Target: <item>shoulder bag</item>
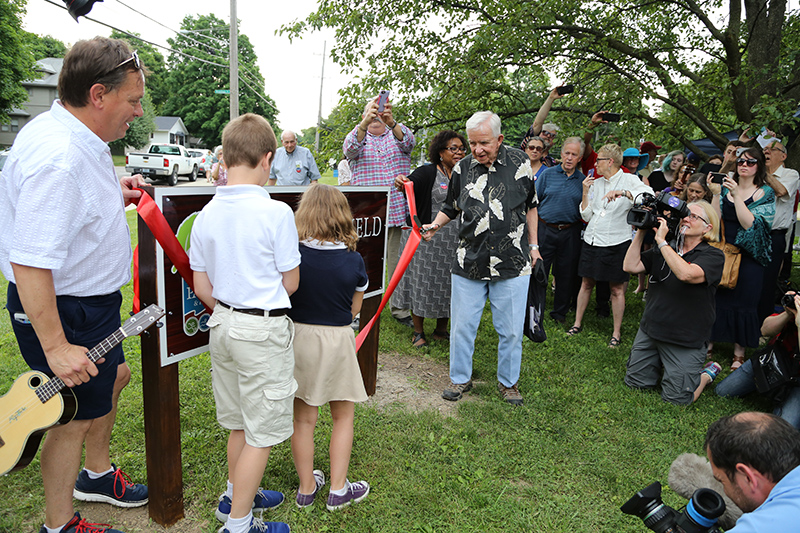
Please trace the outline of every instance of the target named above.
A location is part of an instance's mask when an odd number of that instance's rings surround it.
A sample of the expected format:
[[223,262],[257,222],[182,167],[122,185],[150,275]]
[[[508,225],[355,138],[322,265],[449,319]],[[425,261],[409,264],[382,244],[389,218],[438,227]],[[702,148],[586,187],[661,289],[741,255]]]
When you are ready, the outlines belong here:
[[737,284],[739,271],[741,260],[741,250],[733,244],[726,242],[724,228],[724,222],[721,221],[720,235],[721,239],[720,242],[709,242],[708,244],[721,250],[724,254],[725,258],[722,276],[719,286],[724,288],[731,289],[735,288]]

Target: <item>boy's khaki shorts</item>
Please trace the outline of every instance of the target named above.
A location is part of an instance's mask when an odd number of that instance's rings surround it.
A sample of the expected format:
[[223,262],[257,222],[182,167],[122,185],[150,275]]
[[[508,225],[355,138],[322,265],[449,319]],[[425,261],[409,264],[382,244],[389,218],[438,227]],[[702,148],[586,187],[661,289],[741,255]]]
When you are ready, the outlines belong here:
[[236,312],[218,305],[208,323],[210,330],[210,348],[212,367],[212,382],[219,425],[230,430],[244,430],[247,444],[260,448],[273,446],[289,438],[293,431],[293,402],[297,384],[294,378],[294,356],[293,349],[294,327],[288,316],[262,317]]

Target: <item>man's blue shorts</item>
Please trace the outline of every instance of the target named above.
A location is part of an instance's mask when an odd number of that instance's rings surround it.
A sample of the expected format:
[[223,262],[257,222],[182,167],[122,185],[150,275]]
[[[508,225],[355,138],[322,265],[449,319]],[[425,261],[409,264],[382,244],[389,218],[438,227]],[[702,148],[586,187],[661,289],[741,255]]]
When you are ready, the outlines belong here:
[[[63,328],[68,342],[91,349],[120,327],[120,308],[122,301],[121,291],[106,295],[87,297],[57,296],[57,305]],[[122,345],[118,344],[104,355],[105,363],[97,365],[98,375],[91,378],[88,382],[72,388],[77,400],[77,411],[74,420],[88,420],[102,417],[111,411],[113,388],[117,373],[117,367],[125,361]],[[53,376],[33,327],[27,320],[14,283],[8,283],[6,307],[10,314],[12,326],[23,357],[30,368]]]

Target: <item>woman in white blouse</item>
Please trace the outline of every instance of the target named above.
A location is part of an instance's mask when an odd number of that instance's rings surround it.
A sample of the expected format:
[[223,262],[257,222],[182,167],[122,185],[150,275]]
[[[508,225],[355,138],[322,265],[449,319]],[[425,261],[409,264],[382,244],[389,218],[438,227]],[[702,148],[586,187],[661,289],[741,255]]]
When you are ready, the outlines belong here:
[[583,183],[583,196],[580,206],[582,219],[588,223],[585,229],[578,272],[583,279],[578,297],[575,323],[568,331],[568,336],[582,332],[582,320],[596,281],[608,281],[611,289],[611,304],[613,319],[613,332],[608,346],[612,348],[619,346],[621,341],[621,327],[625,305],[625,285],[630,276],[623,271],[623,261],[631,240],[631,229],[627,222],[627,215],[637,195],[644,193],[653,194],[653,190],[633,174],[624,173],[621,169],[623,157],[623,150],[617,144],[608,144],[599,149],[596,165],[599,175],[586,178]]

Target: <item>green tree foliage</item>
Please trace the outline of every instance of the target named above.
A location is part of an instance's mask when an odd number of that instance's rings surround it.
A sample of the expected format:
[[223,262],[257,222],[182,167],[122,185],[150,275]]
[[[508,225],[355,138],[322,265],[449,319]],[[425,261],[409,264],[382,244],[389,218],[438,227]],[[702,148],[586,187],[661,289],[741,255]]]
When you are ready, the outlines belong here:
[[51,36],[41,36],[28,32],[22,31],[25,44],[33,55],[35,61],[46,58],[62,58],[66,55],[67,49],[66,45],[61,41]]
[[21,19],[25,8],[25,0],[5,0],[0,3],[0,122],[7,122],[9,118],[8,113],[15,108],[24,104],[28,98],[27,93],[20,83],[26,80],[32,79],[34,75],[34,56],[26,45],[26,33],[21,29],[22,25]]
[[[464,117],[479,109],[493,109],[505,119],[535,113],[547,90],[533,77],[540,68],[556,79],[575,84],[577,93],[559,100],[552,110],[562,123],[567,113],[580,116],[575,125],[584,125],[592,113],[604,108],[625,114],[616,134],[634,141],[636,129],[670,137],[693,149],[688,133],[708,136],[720,147],[727,142],[722,133],[735,126],[768,120],[774,129],[792,123],[781,112],[796,106],[800,93],[800,69],[797,61],[798,15],[787,11],[788,0],[747,0],[727,3],[720,0],[675,0],[670,2],[610,0],[604,2],[485,0],[449,3],[438,0],[398,0],[388,3],[377,0],[362,0],[355,10],[349,0],[328,0],[306,19],[281,29],[291,37],[325,27],[335,29],[337,40],[331,56],[351,74],[366,66],[369,73],[353,82],[371,92],[389,85],[400,93],[409,110],[409,122],[422,129],[446,123],[463,124]],[[580,128],[563,133],[581,133]]]
[[[220,145],[222,130],[229,120],[229,96],[224,94],[214,94],[215,89],[230,89],[228,61],[230,53],[228,28],[223,21],[212,15],[185,16],[180,29],[194,33],[184,33],[168,40],[170,47],[185,54],[171,53],[168,59],[169,72],[166,83],[169,96],[161,111],[164,115],[181,117],[191,134],[200,137],[206,146]],[[239,33],[238,40],[240,74],[239,89],[239,113],[252,112],[263,116],[274,124],[277,111],[273,100],[264,94],[264,79],[256,65],[256,54],[247,36]]]
[[137,118],[131,123],[130,127],[123,138],[109,143],[110,148],[114,154],[123,154],[126,147],[130,146],[138,150],[143,148],[149,144],[151,135],[155,130],[155,108],[149,92],[145,92],[144,98],[142,100],[143,116]]
[[158,49],[152,45],[136,38],[139,35],[135,33],[133,35],[112,30],[110,37],[112,38],[124,40],[134,49],[136,49],[142,62],[146,67],[149,73],[146,80],[146,90],[149,95],[156,116],[160,115],[164,104],[169,96],[166,80],[167,76],[167,71],[164,57]]

